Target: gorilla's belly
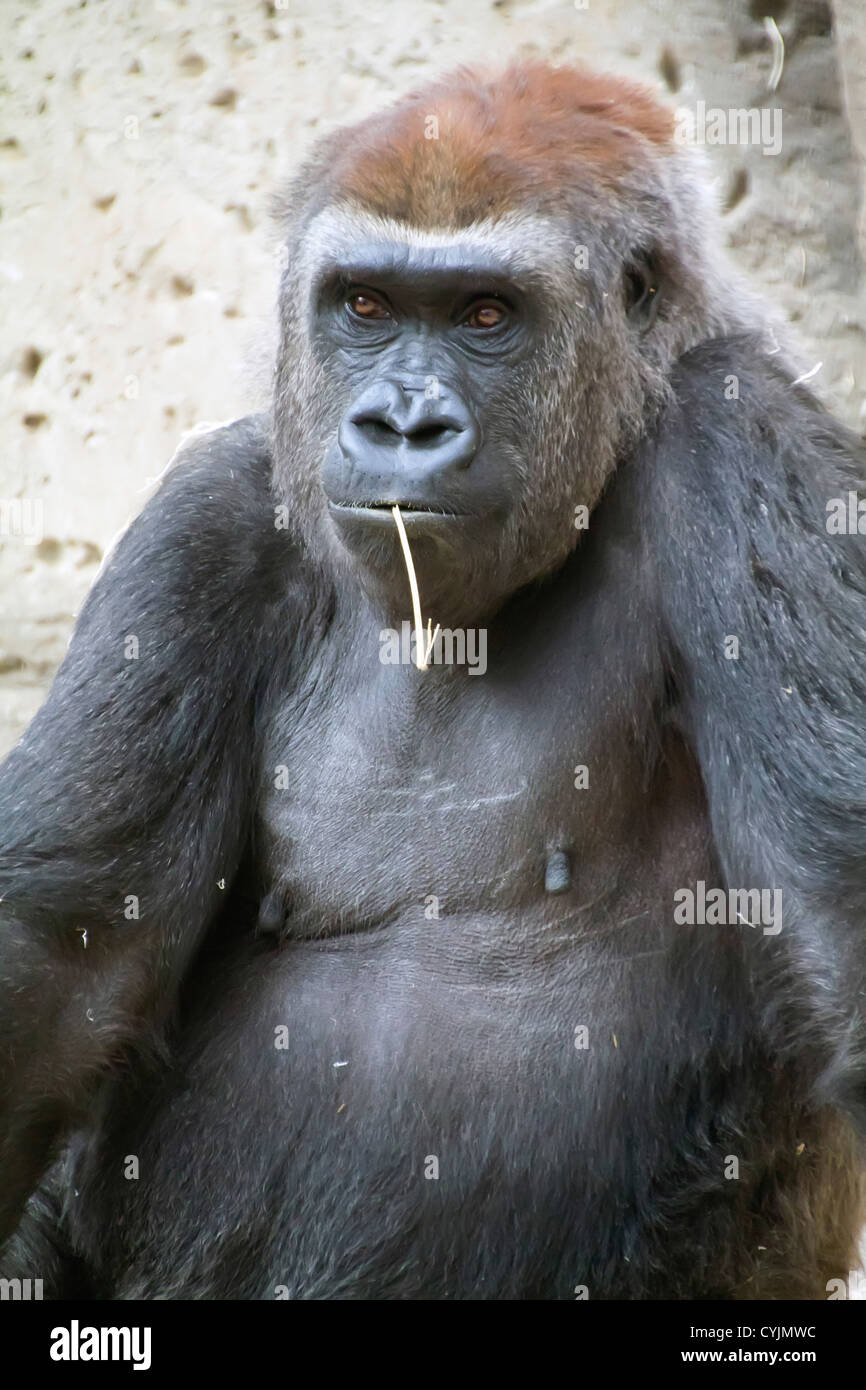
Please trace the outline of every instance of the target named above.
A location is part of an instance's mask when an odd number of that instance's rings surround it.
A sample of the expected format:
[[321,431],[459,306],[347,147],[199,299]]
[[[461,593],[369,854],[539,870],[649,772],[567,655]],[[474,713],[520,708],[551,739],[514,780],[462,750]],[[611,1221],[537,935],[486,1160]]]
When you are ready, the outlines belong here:
[[[248,950],[230,950],[203,970],[172,1073],[151,1092],[119,1096],[102,1138],[76,1182],[85,1223],[79,1238],[113,1296],[374,1297],[571,1296],[575,1284],[592,1285],[599,1268],[617,1260],[627,1278],[629,1248],[639,1235],[638,1198],[650,1177],[635,1164],[642,1134],[661,1132],[686,1102],[678,1087],[680,1022],[694,1009],[673,984],[678,950],[666,926],[645,915],[624,925],[601,913],[559,928],[489,915],[386,927],[336,940],[294,942],[251,958]],[[147,1234],[157,1228],[175,1255],[170,1271]],[[126,1180],[123,1167],[131,1154],[139,1157],[139,1178]],[[692,1034],[688,1045],[712,1045]]]

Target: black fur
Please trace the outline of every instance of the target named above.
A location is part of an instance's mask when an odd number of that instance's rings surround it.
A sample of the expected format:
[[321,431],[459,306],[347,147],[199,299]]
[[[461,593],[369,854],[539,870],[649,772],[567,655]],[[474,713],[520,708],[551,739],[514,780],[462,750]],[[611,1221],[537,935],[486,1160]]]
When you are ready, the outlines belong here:
[[[4,1276],[46,1276],[53,1296],[86,1288],[94,1297],[297,1298],[569,1298],[584,1284],[592,1298],[816,1297],[854,1254],[860,1157],[850,1115],[862,1118],[866,750],[864,738],[864,539],[827,536],[825,501],[864,484],[860,445],[744,339],[706,343],[677,365],[672,402],[638,455],[617,470],[582,542],[555,575],[514,595],[490,622],[487,675],[383,667],[359,595],[274,524],[266,420],[246,420],[190,446],[119,548],[88,602],[46,705],[2,769],[3,1215],[7,1233],[53,1155],[61,1155],[0,1260]],[[673,892],[702,878],[714,885],[782,887],[786,918],[778,937],[744,926],[675,926]],[[545,865],[560,851],[571,866],[567,891],[545,893]],[[590,767],[589,789],[574,790],[574,765]],[[737,373],[741,399],[725,400],[724,377]],[[123,918],[127,894],[140,898],[140,921]],[[140,637],[139,660],[123,658],[127,634]],[[724,658],[727,634],[739,636],[740,660]],[[728,1155],[740,1159],[740,1179],[725,1178]],[[128,1155],[138,1156],[140,1177],[123,1176]]]

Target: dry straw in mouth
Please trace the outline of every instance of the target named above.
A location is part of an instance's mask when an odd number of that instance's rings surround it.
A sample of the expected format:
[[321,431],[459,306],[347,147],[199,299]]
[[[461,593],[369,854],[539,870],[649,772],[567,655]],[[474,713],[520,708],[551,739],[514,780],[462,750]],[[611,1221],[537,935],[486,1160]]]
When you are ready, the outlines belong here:
[[408,575],[412,602],[416,642],[416,665],[419,670],[427,669],[429,656],[440,629],[439,623],[431,636],[431,619],[427,625],[427,641],[425,647],[423,625],[418,584],[410,547],[399,505],[393,505],[391,510],[397,527]]

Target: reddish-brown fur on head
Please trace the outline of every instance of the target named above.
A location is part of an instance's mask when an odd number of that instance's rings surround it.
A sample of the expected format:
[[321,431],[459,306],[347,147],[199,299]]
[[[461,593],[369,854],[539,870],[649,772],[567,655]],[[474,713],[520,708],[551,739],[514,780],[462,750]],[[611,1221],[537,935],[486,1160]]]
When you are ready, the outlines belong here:
[[[464,69],[399,102],[395,107],[356,126],[348,141],[344,130],[330,146],[330,189],[371,211],[421,226],[461,226],[523,206],[543,210],[566,189],[579,190],[589,176],[595,185],[613,186],[646,156],[647,141],[658,147],[672,142],[674,115],[644,89],[618,78],[535,62],[514,65],[494,80]],[[436,117],[439,138],[426,137],[427,118]]]

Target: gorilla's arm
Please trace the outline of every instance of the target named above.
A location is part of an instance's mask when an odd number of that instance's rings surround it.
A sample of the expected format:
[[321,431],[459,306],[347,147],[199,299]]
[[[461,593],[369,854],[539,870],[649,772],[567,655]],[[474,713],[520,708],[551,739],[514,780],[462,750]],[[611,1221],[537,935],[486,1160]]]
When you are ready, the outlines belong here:
[[864,1078],[863,1032],[866,961],[866,537],[828,534],[827,502],[864,489],[863,445],[746,340],[705,344],[682,360],[673,383],[677,398],[639,464],[642,471],[642,524],[659,588],[658,600],[682,697],[684,717],[702,767],[715,838],[729,888],[781,888],[783,917],[778,947],[795,972],[816,1059],[823,1058],[836,1097],[862,1102]]
[[[248,826],[257,706],[262,698],[277,606],[290,581],[277,568],[282,533],[275,532],[264,421],[251,417],[196,441],[185,449],[152,501],[126,533],[82,610],[69,650],[42,710],[0,770],[0,1237],[7,1234],[63,1132],[81,1114],[99,1076],[129,1041],[146,1039],[171,999],[178,979],[235,874]],[[282,621],[280,653],[285,658],[291,625]]]

